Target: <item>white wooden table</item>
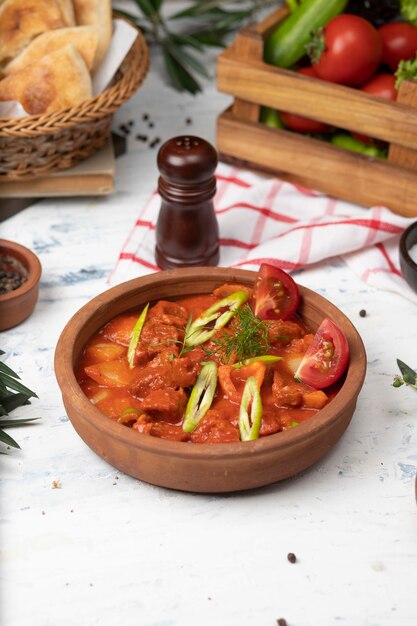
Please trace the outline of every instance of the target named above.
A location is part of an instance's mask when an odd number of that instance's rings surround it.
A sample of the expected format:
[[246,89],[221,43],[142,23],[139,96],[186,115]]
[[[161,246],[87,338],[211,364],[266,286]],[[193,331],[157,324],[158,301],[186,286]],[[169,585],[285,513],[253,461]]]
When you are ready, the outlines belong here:
[[[212,82],[198,98],[174,92],[164,84],[157,60],[144,86],[115,118],[115,128],[132,118],[137,122],[129,139],[129,153],[117,161],[117,193],[105,199],[84,198],[42,201],[0,224],[1,237],[20,242],[37,252],[44,268],[39,301],[34,314],[24,324],[1,334],[0,345],[6,352],[7,363],[21,374],[24,383],[38,392],[39,399],[20,411],[21,415],[43,418],[36,425],[13,430],[23,449],[1,457],[1,624],[14,626],[275,626],[277,618],[285,618],[289,626],[411,626],[417,623],[417,509],[414,494],[414,479],[417,467],[417,395],[413,390],[392,388],[397,356],[416,368],[416,306],[401,297],[367,288],[338,258],[294,275],[297,281],[324,294],[347,314],[361,333],[368,353],[368,373],[352,423],[338,444],[319,464],[294,479],[252,492],[217,497],[179,493],[144,484],[115,470],[91,451],[76,434],[65,413],[53,371],[54,348],[64,324],[86,301],[107,288],[106,280],[140,208],[156,185],[156,152],[133,138],[138,133],[166,138],[189,131],[215,142],[215,117],[230,101],[217,93]],[[150,130],[141,116],[147,111],[156,126]],[[296,553],[297,563],[291,564],[287,559],[288,552]],[[367,317],[359,317],[359,310],[366,309]]]

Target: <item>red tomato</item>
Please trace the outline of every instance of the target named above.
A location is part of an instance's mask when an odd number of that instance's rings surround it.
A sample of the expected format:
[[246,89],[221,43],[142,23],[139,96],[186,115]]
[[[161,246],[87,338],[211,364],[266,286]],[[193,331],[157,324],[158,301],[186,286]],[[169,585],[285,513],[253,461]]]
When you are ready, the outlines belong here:
[[[386,73],[380,73],[382,74],[377,74],[369,81],[361,87],[361,90],[369,94],[391,100],[396,100],[397,94],[395,86],[396,80],[394,75]],[[370,145],[374,143],[374,140],[367,136],[357,133],[352,132],[352,135],[360,141]]]
[[388,65],[395,72],[401,60],[408,60],[414,58],[417,53],[417,27],[407,22],[393,22],[380,27],[379,32],[382,42],[382,55],[381,62]]
[[382,51],[382,43],[378,31],[368,22],[359,16],[347,14],[341,14],[330,20],[324,29],[323,34],[325,48],[317,62],[312,65],[318,77],[325,80],[350,86],[359,86],[369,79],[375,72],[380,62]]
[[261,264],[260,268],[257,275],[254,291],[254,298],[255,302],[254,311],[261,319],[277,319],[286,320],[292,317],[298,306],[300,298],[300,294],[296,284],[289,274],[280,269],[268,264]]
[[304,383],[316,389],[320,389],[329,386],[338,380],[344,372],[347,366],[349,359],[349,347],[346,338],[341,330],[330,320],[326,318],[320,325],[295,374],[295,378],[299,379]]
[[[296,132],[315,133],[325,133],[330,132],[331,128],[329,125],[297,115],[285,112],[280,112],[281,119],[285,127]],[[314,70],[311,66],[297,69],[297,73],[307,76],[318,78]]]

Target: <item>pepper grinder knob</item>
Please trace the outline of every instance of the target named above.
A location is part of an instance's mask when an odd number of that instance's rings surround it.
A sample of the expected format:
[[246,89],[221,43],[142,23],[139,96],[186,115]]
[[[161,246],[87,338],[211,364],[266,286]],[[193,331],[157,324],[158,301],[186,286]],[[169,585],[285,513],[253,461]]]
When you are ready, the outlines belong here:
[[157,162],[160,175],[158,182],[158,189],[161,199],[161,205],[156,227],[156,238],[155,257],[158,266],[163,269],[197,266],[217,265],[219,258],[218,226],[213,204],[213,198],[216,192],[216,180],[214,174],[218,163],[217,153],[213,146],[205,140],[195,136],[186,135],[172,138],[163,144],[158,153]]

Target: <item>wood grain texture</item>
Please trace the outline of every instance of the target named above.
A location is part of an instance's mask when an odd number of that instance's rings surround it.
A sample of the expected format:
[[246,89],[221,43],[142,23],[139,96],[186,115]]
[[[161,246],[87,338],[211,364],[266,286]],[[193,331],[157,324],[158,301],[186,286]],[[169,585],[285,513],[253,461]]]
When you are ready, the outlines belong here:
[[217,145],[220,153],[246,162],[275,173],[284,178],[288,175],[291,179],[318,190],[365,206],[383,204],[392,210],[405,216],[412,217],[417,216],[417,176],[410,171],[382,160],[373,158],[347,151],[324,142],[287,131],[271,129],[261,124],[237,120],[229,110],[219,116],[218,125]]
[[[248,26],[237,35],[234,49],[237,56],[249,62],[254,58],[262,58],[263,52],[263,39],[254,26]],[[252,121],[258,121],[260,113],[260,105],[249,102],[244,99],[236,98],[233,104],[233,112],[238,118],[245,119]]]
[[[417,172],[417,143],[414,144],[415,149],[409,149],[395,143],[391,143],[388,158],[391,163],[395,163],[409,169],[413,170]],[[417,81],[403,81],[400,86],[397,98],[397,102],[415,108],[416,113],[417,115]]]
[[417,145],[417,112],[414,107],[381,99],[351,88],[304,76],[288,70],[280,69],[256,60],[249,63],[243,59],[238,58],[234,52],[226,51],[219,57],[217,86],[220,91],[249,102],[301,115],[336,127],[361,133],[406,147],[413,148]]

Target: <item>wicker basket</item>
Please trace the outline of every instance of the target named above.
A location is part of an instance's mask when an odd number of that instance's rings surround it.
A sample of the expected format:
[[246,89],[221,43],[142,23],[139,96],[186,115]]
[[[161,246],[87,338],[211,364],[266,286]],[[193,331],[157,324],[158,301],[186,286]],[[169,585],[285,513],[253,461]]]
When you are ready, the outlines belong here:
[[103,146],[109,134],[113,113],[131,97],[144,80],[149,66],[149,50],[142,34],[138,29],[137,38],[120,67],[113,84],[98,95],[74,107],[51,114],[31,116],[17,119],[0,118],[0,181],[13,180],[25,180],[41,176],[70,167],[93,154],[97,150]]

